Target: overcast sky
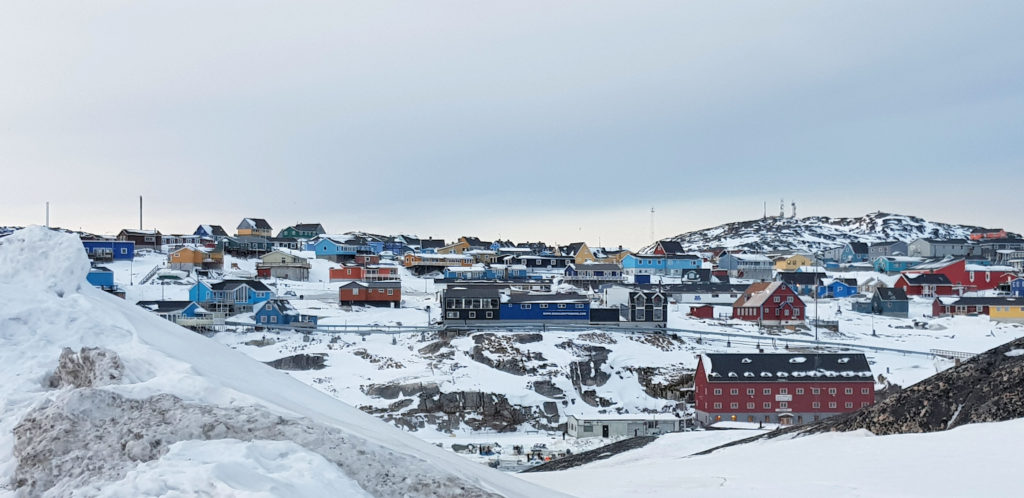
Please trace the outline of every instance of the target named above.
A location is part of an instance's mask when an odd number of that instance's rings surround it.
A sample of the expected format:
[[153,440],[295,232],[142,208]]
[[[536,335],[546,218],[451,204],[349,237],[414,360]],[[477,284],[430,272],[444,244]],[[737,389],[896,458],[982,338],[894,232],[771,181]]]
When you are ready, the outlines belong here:
[[455,237],[461,234],[566,243],[576,240],[637,248],[649,241],[651,206],[656,210],[655,237],[761,216],[763,201],[776,213],[780,198],[797,202],[799,215],[847,216],[879,210],[1024,231],[1019,201],[1024,169],[1024,1],[603,2],[329,2],[35,1],[6,2],[0,20],[0,226],[44,222],[44,203],[50,200],[52,224],[104,233],[138,225],[138,194],[146,197],[145,225],[167,232],[190,232],[200,223],[223,224],[230,232],[244,216],[267,218],[276,229],[295,222],[321,222],[332,232],[359,230]]

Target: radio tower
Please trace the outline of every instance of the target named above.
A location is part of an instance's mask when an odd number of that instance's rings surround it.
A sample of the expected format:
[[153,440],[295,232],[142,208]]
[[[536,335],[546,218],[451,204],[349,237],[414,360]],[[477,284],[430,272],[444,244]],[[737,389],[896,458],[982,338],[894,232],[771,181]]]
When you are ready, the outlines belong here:
[[650,239],[649,239],[652,243],[654,240],[654,235],[655,211],[654,207],[651,207],[650,211],[651,215],[650,222]]
[[796,219],[796,205],[795,201],[793,202],[792,203],[792,218]]
[[784,218],[784,199],[780,199],[780,211],[779,218]]

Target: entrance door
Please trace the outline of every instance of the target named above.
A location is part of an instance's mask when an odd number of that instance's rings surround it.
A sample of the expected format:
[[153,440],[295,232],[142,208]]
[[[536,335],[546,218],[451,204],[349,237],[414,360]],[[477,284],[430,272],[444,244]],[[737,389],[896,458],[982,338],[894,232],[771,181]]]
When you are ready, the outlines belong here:
[[607,438],[609,437],[609,426],[607,425],[602,425],[602,437]]

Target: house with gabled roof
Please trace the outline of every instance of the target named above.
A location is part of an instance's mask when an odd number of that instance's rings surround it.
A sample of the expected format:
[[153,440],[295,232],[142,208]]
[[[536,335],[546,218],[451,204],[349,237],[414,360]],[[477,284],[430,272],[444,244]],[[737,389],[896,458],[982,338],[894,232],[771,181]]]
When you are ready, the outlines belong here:
[[751,284],[733,304],[732,318],[747,321],[754,321],[766,326],[783,326],[803,324],[806,316],[806,306],[803,300],[784,282],[760,282]]
[[962,257],[969,255],[971,251],[971,245],[967,240],[961,239],[948,239],[948,240],[929,238],[920,238],[913,241],[908,244],[908,256],[922,257],[927,258]]
[[844,245],[839,260],[842,263],[855,263],[868,261],[869,253],[869,248],[867,244],[863,242],[849,242]]
[[281,298],[272,298],[256,307],[253,317],[257,327],[266,327],[285,326],[299,328],[314,328],[317,326],[318,316],[313,314],[303,313],[298,310],[289,300]]
[[559,255],[572,257],[576,265],[577,264],[599,262],[585,242],[575,242],[558,248]]
[[675,240],[659,240],[656,244],[652,253],[656,255],[679,255],[687,253],[680,242]]
[[163,246],[162,235],[159,230],[150,230],[122,229],[118,234],[116,238],[120,241],[129,241],[134,242],[135,249],[151,249],[158,250]]
[[257,280],[225,280],[212,282],[204,281],[198,281],[189,291],[189,299],[201,305],[211,311],[237,313],[251,311],[254,305],[274,297],[274,292],[263,283]]
[[854,303],[853,310],[857,312],[874,314],[884,316],[903,318],[909,317],[909,299],[903,288],[894,288],[880,287],[875,289],[870,300],[866,302],[862,302]]
[[962,297],[958,299],[936,298],[933,302],[933,316],[980,315],[986,315],[995,321],[1024,322],[1024,298],[1007,296],[998,296],[996,297]]
[[247,236],[264,237],[268,238],[272,236],[272,227],[265,219],[259,218],[244,218],[237,227],[236,234],[238,236]]
[[339,303],[343,305],[361,305],[391,307],[401,307],[401,281],[373,281],[369,282],[359,281],[353,281],[339,287]]
[[198,226],[196,230],[192,233],[195,235],[206,238],[210,238],[216,242],[223,238],[230,236],[220,225],[203,224]]
[[866,356],[862,353],[747,354],[700,354],[694,380],[694,395],[697,423],[707,426],[720,422],[793,425],[815,422],[833,416],[858,410],[874,403],[874,378]]
[[778,272],[775,279],[786,284],[796,293],[800,295],[808,295],[813,296],[816,290],[824,285],[823,280],[828,276],[824,273],[810,272]]
[[737,254],[727,253],[718,258],[718,269],[727,270],[729,277],[740,278],[754,280],[769,280],[772,278],[773,266],[773,261],[766,256],[759,254],[749,254],[741,253]]
[[297,224],[287,227],[281,230],[277,237],[285,239],[311,239],[326,233],[323,226],[319,223],[297,223]]
[[929,273],[917,274],[903,273],[892,287],[901,289],[909,296],[924,296],[928,297],[937,296],[947,296],[960,295],[962,292],[962,287],[956,286],[951,282],[947,276],[943,274]]

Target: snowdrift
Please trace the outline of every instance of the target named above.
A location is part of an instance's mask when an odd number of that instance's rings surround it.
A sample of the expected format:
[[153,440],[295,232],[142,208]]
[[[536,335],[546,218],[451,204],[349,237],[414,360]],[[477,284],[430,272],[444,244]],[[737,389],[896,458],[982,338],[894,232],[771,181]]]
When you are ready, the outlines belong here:
[[84,279],[90,266],[78,238],[39,227],[28,227],[0,240],[0,382],[0,489],[20,494],[58,496],[154,496],[182,494],[231,494],[247,496],[556,496],[553,492],[465,460],[427,444],[263,364],[89,286]]

